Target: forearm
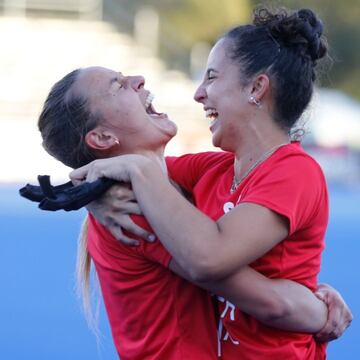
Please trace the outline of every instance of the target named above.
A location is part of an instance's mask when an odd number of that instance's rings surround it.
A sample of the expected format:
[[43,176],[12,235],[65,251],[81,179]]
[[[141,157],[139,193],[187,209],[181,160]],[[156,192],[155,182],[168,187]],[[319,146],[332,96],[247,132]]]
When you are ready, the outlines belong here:
[[257,272],[249,267],[244,267],[233,275],[220,281],[208,283],[200,283],[199,285],[225,298],[235,305],[244,312],[254,317],[266,325],[284,330],[291,331],[315,333],[319,331],[325,325],[327,318],[327,306],[320,300],[307,288],[298,283],[289,280],[281,279],[270,279]]
[[278,279],[273,281],[278,295],[286,297],[287,308],[287,312],[284,312],[281,317],[272,319],[274,320],[267,324],[269,325],[287,330],[315,333],[322,329],[326,322],[328,309],[325,303],[315,297],[313,293],[307,288],[291,281],[282,279]]
[[131,182],[137,200],[145,216],[158,236],[169,251],[182,267],[189,269],[193,279],[200,281],[219,279],[228,276],[241,267],[246,265],[265,254],[287,236],[288,231],[287,220],[281,216],[267,208],[253,203],[243,203],[238,205],[230,212],[222,216],[216,221],[212,220],[186,201],[170,184],[160,167],[154,162],[140,155],[124,155],[117,158],[98,160],[71,173],[72,180],[85,178],[89,181],[93,181],[100,177],[107,177],[118,181]]
[[199,273],[208,272],[207,266],[215,256],[216,252],[220,257],[221,247],[220,233],[216,222],[206,216],[189,203],[176,191],[173,188],[168,181],[151,167],[146,167],[139,171],[132,178],[132,185],[138,202],[146,218],[159,238],[181,267],[188,270],[192,279],[199,280]]

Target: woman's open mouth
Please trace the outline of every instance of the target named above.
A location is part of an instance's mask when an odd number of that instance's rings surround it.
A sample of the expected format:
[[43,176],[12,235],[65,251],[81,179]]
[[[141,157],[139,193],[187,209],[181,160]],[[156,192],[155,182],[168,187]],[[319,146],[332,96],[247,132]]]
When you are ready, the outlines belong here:
[[163,113],[160,113],[156,111],[152,102],[154,98],[154,95],[150,93],[149,93],[146,99],[145,103],[145,107],[146,113],[150,115],[151,117],[162,118],[167,118],[167,114]]

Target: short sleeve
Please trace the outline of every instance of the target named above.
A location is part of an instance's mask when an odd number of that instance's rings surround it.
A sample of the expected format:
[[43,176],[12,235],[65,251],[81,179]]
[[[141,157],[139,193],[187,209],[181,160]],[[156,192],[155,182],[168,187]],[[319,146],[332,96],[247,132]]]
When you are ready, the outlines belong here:
[[316,214],[320,206],[327,206],[327,195],[325,179],[319,165],[309,156],[302,154],[294,154],[294,155],[279,159],[275,162],[270,162],[259,171],[253,178],[247,189],[241,196],[239,203],[245,202],[256,203],[274,211],[288,218],[289,222],[289,233],[290,237],[299,227],[305,226]]
[[[157,238],[155,242],[149,242],[136,236],[132,234],[127,233],[127,236],[136,239],[140,241],[140,245],[134,248],[146,258],[154,262],[158,263],[167,268],[169,267],[170,262],[172,258],[171,255]],[[130,216],[134,222],[148,232],[153,233],[153,231],[150,226],[146,220],[143,216],[135,215]]]
[[[169,265],[172,258],[170,254],[164,247],[158,239],[152,243],[148,242],[141,238],[131,233],[125,232],[125,235],[133,239],[139,240],[140,244],[137,246],[131,246],[123,244],[114,237],[107,228],[97,222],[95,218],[90,213],[89,215],[88,236],[92,237],[88,244],[88,248],[92,256],[101,264],[115,269],[120,262],[125,263],[126,259],[136,259],[142,263],[144,260],[148,260],[152,262],[157,263],[167,268]],[[143,216],[135,215],[130,216],[134,222],[139,226],[151,233],[153,232],[145,218]]]
[[[185,189],[190,192],[191,192],[200,179],[205,174],[207,170],[224,159],[224,152],[204,152],[202,153],[192,154],[188,154],[178,157],[166,157],[166,162],[170,178]],[[225,153],[230,157],[233,156],[228,153]]]

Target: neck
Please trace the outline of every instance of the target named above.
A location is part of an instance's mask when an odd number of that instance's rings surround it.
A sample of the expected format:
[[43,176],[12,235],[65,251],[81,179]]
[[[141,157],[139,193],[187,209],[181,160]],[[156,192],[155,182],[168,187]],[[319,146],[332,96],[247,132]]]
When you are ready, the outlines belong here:
[[137,152],[136,153],[144,156],[148,158],[158,164],[161,168],[164,174],[166,175],[168,174],[167,169],[166,163],[164,155],[164,147],[160,149],[158,149],[155,151],[146,150],[142,150]]
[[[150,150],[148,149],[144,149],[132,150],[131,153],[134,154],[142,155],[150,159],[156,163],[160,166],[164,174],[167,175],[167,169],[164,154],[165,146],[158,147],[160,148]],[[112,157],[129,154],[131,152],[117,150],[117,151],[112,152],[108,157]]]
[[237,149],[235,152],[234,173],[236,182],[241,182],[242,180],[252,168],[257,166],[275,151],[279,147],[290,142],[289,136],[281,130],[273,133],[262,136],[256,132],[253,137],[248,137]]

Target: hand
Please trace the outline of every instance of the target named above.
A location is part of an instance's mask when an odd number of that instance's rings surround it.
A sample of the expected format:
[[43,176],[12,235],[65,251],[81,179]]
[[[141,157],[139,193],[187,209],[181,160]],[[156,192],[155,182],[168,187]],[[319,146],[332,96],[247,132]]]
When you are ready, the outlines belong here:
[[124,155],[103,159],[95,160],[88,164],[80,168],[74,170],[69,174],[70,178],[74,184],[84,181],[92,182],[102,177],[106,177],[121,182],[131,182],[131,174],[142,165],[150,161],[143,156],[132,154],[130,155]]
[[120,183],[113,186],[100,198],[87,206],[88,211],[92,213],[99,223],[103,225],[111,232],[113,236],[126,245],[135,246],[139,244],[139,241],[131,238],[124,234],[124,230],[148,241],[154,241],[156,236],[152,234],[135,224],[130,217],[129,214],[136,214],[141,215],[142,213],[141,209],[136,201],[135,196],[129,184],[124,183]]
[[320,284],[316,290],[315,294],[320,300],[324,301],[328,308],[328,318],[326,323],[324,327],[315,335],[315,339],[320,342],[328,342],[335,339],[339,338],[350,325],[353,318],[353,316],[349,308],[340,294],[340,293],[330,286],[326,284]]

